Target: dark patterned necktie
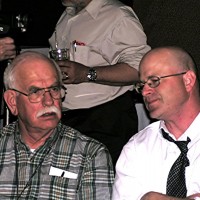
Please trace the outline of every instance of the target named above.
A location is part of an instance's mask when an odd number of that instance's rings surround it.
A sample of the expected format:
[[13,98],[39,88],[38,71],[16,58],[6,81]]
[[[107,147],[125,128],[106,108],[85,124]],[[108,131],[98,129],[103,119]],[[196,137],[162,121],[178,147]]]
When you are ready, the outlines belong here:
[[187,144],[191,141],[190,138],[187,138],[187,141],[176,141],[171,138],[162,128],[162,133],[164,138],[171,142],[174,142],[179,148],[181,152],[181,153],[177,159],[172,166],[169,173],[167,181],[167,195],[179,198],[185,198],[187,194],[187,190],[185,180],[185,167],[189,166],[189,161],[187,157],[187,155],[188,149]]

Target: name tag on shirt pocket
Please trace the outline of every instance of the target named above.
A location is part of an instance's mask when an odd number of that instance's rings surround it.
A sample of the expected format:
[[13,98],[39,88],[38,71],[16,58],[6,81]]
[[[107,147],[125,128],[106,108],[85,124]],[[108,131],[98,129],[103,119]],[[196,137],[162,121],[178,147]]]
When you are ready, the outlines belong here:
[[50,168],[49,175],[52,176],[56,176],[66,178],[73,179],[77,179],[78,175],[78,174],[71,172],[60,169],[52,166]]

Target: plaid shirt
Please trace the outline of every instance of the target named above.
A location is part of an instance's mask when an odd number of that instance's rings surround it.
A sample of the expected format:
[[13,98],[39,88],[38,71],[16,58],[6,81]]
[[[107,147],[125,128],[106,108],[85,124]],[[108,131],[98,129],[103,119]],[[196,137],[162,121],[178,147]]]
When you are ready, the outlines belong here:
[[95,140],[81,134],[77,131],[69,127],[59,124],[50,138],[46,140],[45,144],[32,153],[28,147],[21,141],[16,122],[15,122],[3,128],[0,132],[0,199],[2,200],[17,199],[17,193],[20,199],[34,200],[38,199],[59,200],[107,200],[111,199],[112,187],[114,177],[111,158],[107,149],[102,144]]

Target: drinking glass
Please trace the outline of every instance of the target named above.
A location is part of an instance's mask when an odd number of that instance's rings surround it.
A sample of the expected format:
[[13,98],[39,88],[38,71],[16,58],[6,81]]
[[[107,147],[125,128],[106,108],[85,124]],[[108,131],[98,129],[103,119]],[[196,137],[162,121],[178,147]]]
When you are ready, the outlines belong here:
[[69,49],[65,48],[63,49],[59,49],[51,50],[49,53],[51,58],[52,58],[56,61],[69,60],[70,54],[69,53]]

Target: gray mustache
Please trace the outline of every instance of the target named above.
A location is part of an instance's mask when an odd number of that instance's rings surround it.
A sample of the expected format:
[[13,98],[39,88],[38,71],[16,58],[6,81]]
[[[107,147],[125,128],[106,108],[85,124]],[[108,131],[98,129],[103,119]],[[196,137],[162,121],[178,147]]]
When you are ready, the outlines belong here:
[[50,107],[46,107],[43,109],[39,111],[38,112],[36,116],[37,118],[42,116],[43,115],[47,114],[48,113],[54,113],[58,115],[62,112],[57,108],[58,107],[52,106]]

